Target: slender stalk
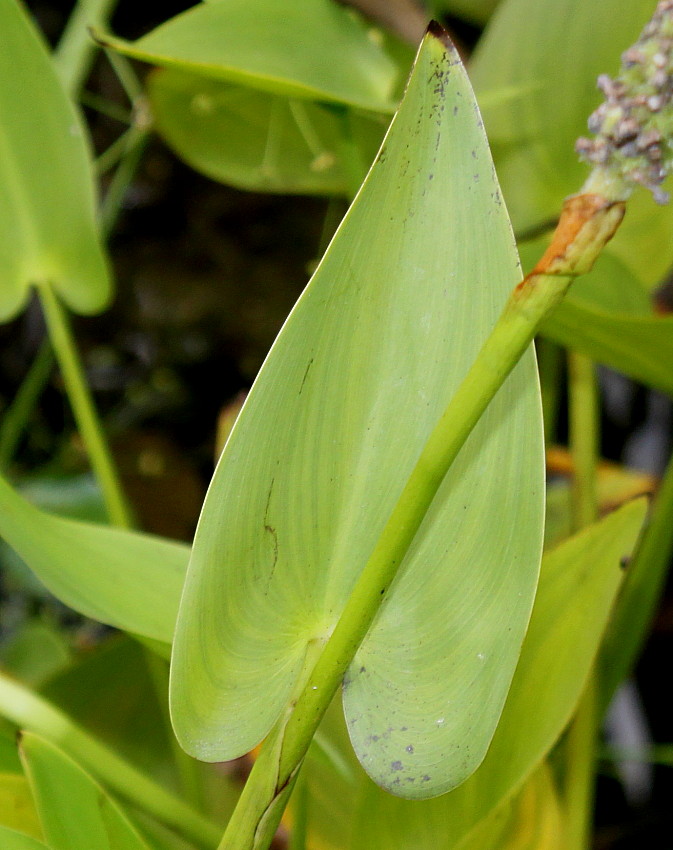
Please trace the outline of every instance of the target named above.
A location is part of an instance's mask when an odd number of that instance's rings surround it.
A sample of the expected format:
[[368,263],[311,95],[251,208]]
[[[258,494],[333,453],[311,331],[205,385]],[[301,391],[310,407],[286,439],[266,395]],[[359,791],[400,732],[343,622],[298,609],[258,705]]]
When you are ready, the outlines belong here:
[[[263,746],[218,850],[261,850],[269,845],[260,841],[259,827],[273,818],[280,818],[277,810],[297,773],[317,727],[380,606],[448,470],[478,420],[532,340],[538,328],[561,301],[575,276],[588,270],[621,221],[625,205],[594,195],[580,195],[567,200],[553,243],[536,267],[513,291],[501,315],[466,376],[434,428],[369,559],[355,585],[338,622],[297,699],[291,701],[288,719],[283,718]],[[269,781],[276,768],[275,784]]]
[[574,530],[578,531],[595,521],[598,515],[598,501],[596,479],[599,421],[598,398],[594,364],[587,356],[571,350],[568,354],[569,392],[570,447],[573,464],[572,499],[572,509]]
[[12,403],[3,415],[0,427],[0,470],[4,470],[9,466],[32,413],[42,392],[48,381],[54,366],[54,357],[50,341],[44,339],[36,356]]
[[126,147],[123,157],[109,185],[108,190],[100,210],[100,226],[104,236],[109,237],[122,207],[125,196],[132,181],[148,140],[150,131],[144,120],[139,126],[134,125],[125,133]]
[[567,769],[565,779],[565,829],[563,846],[568,850],[587,850],[590,846],[590,840],[594,795],[594,770],[596,758],[596,740],[598,723],[596,675],[592,672],[569,730],[565,744]]
[[124,56],[110,49],[105,48],[106,55],[122,87],[130,102],[134,103],[143,96],[143,89],[135,72],[129,60]]
[[19,727],[39,734],[61,747],[123,798],[140,807],[185,837],[207,850],[215,845],[219,837],[220,829],[180,799],[146,776],[73,722],[67,715],[29,689],[0,673],[0,714]]
[[106,149],[101,155],[97,157],[94,163],[94,170],[98,176],[102,176],[120,162],[127,154],[134,141],[134,128],[130,127],[111,144]]
[[105,27],[117,0],[78,0],[54,53],[54,62],[68,92],[73,99],[77,97],[90,71],[98,46],[93,40],[89,32],[90,27]]
[[80,95],[80,103],[85,106],[105,116],[125,125],[130,125],[132,122],[132,115],[130,110],[91,91],[83,90]]
[[[598,515],[598,504],[596,478],[599,436],[599,414],[595,367],[589,357],[571,350],[568,354],[570,443],[573,464],[572,511],[574,529],[578,531],[595,521]],[[567,770],[565,780],[566,802],[565,822],[566,826],[565,845],[569,850],[588,850],[591,831],[595,779],[596,741],[599,723],[597,696],[596,672],[592,669],[583,695],[569,729],[565,747]]]
[[81,362],[76,348],[67,314],[50,286],[45,284],[38,289],[50,337],[61,371],[77,423],[88,452],[95,475],[101,487],[108,514],[112,524],[126,528],[132,527],[132,520],[102,427],[97,415],[91,394],[86,382]]

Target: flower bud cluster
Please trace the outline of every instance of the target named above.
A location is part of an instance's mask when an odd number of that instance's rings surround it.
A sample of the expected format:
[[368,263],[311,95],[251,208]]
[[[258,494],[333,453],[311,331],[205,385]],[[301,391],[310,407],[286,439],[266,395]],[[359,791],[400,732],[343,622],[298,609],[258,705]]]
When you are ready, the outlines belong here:
[[612,177],[631,189],[638,183],[649,189],[658,203],[665,203],[669,196],[660,187],[673,162],[673,0],[661,0],[637,42],[623,54],[621,72],[615,80],[604,74],[598,78],[598,86],[605,96],[605,100],[589,118],[588,126],[595,139],[580,138],[575,145],[581,158],[595,167],[611,172]]

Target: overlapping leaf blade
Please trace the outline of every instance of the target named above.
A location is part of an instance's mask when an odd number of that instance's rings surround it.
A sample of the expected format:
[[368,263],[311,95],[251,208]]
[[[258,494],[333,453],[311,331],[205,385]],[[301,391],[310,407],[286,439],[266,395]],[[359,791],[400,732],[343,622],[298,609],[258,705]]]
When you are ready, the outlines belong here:
[[50,515],[33,507],[0,478],[0,533],[51,591],[66,604],[86,615],[126,630],[169,644],[172,638],[179,599],[189,554],[188,546],[160,538],[105,526],[99,526]]
[[330,106],[255,90],[170,69],[160,69],[149,77],[148,91],[157,129],[176,152],[191,166],[214,179],[248,190],[331,195],[346,195],[350,192],[349,178],[344,168],[343,150],[345,126],[352,134],[352,143],[361,148],[363,164],[368,165],[378,150],[389,116],[372,116],[349,111],[336,111]]
[[565,847],[563,831],[563,816],[561,799],[550,764],[545,759],[529,778],[515,798],[499,807],[458,844],[456,850],[561,850]]
[[91,850],[95,848],[108,848],[112,850],[149,850],[148,846],[130,822],[120,807],[95,780],[68,756],[52,744],[31,733],[24,733],[21,743],[21,753],[40,815],[45,835],[52,850]]
[[[171,717],[184,748],[207,761],[233,757],[256,745],[279,715],[303,664],[307,645],[329,634],[431,430],[475,356],[520,272],[478,113],[469,84],[455,53],[433,36],[425,38],[405,98],[373,168],[314,277],[281,332],[240,415],[219,464],[201,516],[174,642]],[[483,756],[505,698],[532,603],[541,543],[542,457],[539,397],[532,352],[528,353],[486,413],[448,475],[404,563],[401,574],[351,670],[344,701],[358,755],[376,779],[406,794],[437,794],[465,778]],[[420,774],[417,785],[393,786],[390,766],[411,742],[417,749]],[[382,748],[368,746],[366,739],[395,726]],[[456,739],[472,741],[470,755],[456,754]],[[430,781],[422,782],[426,760],[437,763]]]
[[487,756],[472,777],[460,787],[435,801],[411,802],[397,799],[371,786],[360,799],[363,813],[351,850],[434,850],[439,846],[451,848],[466,838],[495,808],[511,797],[557,740],[575,708],[585,685],[623,577],[622,560],[632,552],[646,513],[646,499],[633,501],[564,543],[544,556],[535,604],[518,665],[503,713]]
[[3,284],[0,293],[0,320],[6,320],[16,314],[26,302],[31,285],[51,284],[72,309],[86,314],[102,310],[110,295],[109,274],[94,222],[94,193],[90,170],[90,155],[82,121],[63,89],[46,48],[17,0],[0,0],[0,31],[3,37],[0,57],[0,186],[0,275]]
[[[346,104],[368,110],[393,112],[399,73],[395,62],[368,34],[367,27],[346,10],[330,0],[295,0],[290,4],[280,4],[274,0],[263,0],[253,3],[248,0],[227,0],[227,2],[202,3],[165,23],[133,44],[107,36],[103,39],[114,48],[148,62],[235,83],[275,94]],[[339,61],[326,61],[326,49]]]

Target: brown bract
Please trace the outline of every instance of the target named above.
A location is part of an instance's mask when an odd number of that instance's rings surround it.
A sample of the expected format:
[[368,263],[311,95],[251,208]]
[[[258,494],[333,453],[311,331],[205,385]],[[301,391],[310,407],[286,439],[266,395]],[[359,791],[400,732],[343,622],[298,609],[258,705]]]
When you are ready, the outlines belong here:
[[523,288],[529,278],[539,275],[575,276],[589,271],[603,248],[615,233],[624,215],[625,205],[623,201],[610,201],[600,195],[592,194],[579,194],[567,198],[551,243],[540,260],[518,287]]

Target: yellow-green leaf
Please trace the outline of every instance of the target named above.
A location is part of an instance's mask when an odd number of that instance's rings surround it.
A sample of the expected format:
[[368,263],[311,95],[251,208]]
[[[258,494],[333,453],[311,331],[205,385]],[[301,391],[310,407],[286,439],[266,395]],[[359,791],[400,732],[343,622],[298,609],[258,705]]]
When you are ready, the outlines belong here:
[[18,0],[0,0],[0,30],[2,37],[0,56],[0,267],[0,320],[7,320],[16,314],[26,302],[32,286],[51,285],[74,311],[92,314],[103,309],[109,299],[111,283],[94,218],[95,198],[90,166],[90,153],[83,122],[64,90],[44,44]]
[[[258,743],[283,711],[308,651],[329,635],[433,427],[475,357],[521,271],[472,90],[457,55],[431,34],[421,48],[404,100],[369,175],[309,285],[284,326],[238,418],[218,466],[202,512],[176,630],[172,677],[172,717],[178,737],[189,752],[208,761],[235,757]],[[447,475],[401,567],[401,572],[348,674],[344,698],[352,740],[367,771],[385,786],[408,796],[431,796],[462,782],[483,758],[509,687],[532,604],[541,548],[543,461],[538,383],[531,349],[496,396]]]
[[54,595],[66,604],[87,616],[167,644],[171,642],[189,550],[185,545],[149,535],[57,517],[35,508],[18,494],[0,476],[0,535],[10,544]]
[[370,110],[392,112],[400,73],[396,64],[361,20],[332,0],[298,0],[285,4],[272,0],[228,0],[228,2],[202,3],[175,17],[132,44],[106,35],[103,42],[119,51],[145,61],[286,96],[344,104]]
[[121,808],[96,781],[65,753],[44,739],[32,733],[24,733],[20,745],[21,755],[33,792],[45,835],[52,850],[91,850],[97,848],[108,850],[149,850],[148,846],[130,822]]
[[486,758],[476,772],[459,788],[439,799],[418,803],[399,800],[372,787],[362,799],[361,829],[349,850],[434,850],[438,847],[453,847],[497,807],[513,796],[558,738],[575,709],[592,666],[624,573],[623,564],[635,546],[646,513],[646,499],[635,500],[561,544],[543,558],[538,592],[520,658],[503,713]]
[[548,761],[544,761],[529,778],[514,800],[508,801],[489,815],[457,845],[456,850],[561,850],[568,845],[564,844],[562,802]]
[[349,110],[340,112],[326,105],[256,90],[168,68],[156,71],[149,76],[148,91],[156,128],[175,152],[191,166],[213,179],[244,189],[257,191],[333,195],[347,195],[351,188],[343,160],[344,133],[348,131],[360,152],[364,168],[369,165],[377,151],[389,120],[388,116],[370,115]]
[[[9,773],[0,773],[0,825],[21,832],[36,839],[43,838],[39,820],[29,785],[24,775]],[[5,845],[0,841],[0,847],[4,849]]]

